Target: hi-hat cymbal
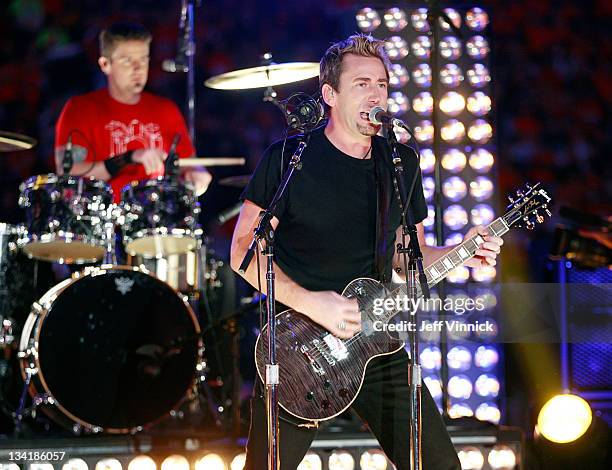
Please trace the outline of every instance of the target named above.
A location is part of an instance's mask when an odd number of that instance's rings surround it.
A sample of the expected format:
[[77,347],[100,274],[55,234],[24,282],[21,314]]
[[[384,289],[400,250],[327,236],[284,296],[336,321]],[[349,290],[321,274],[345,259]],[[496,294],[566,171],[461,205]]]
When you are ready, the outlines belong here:
[[237,70],[211,77],[205,81],[205,85],[210,88],[226,90],[232,90],[249,89],[273,86],[295,82],[318,76],[319,72],[319,64],[315,62],[293,62],[289,63],[273,64],[251,68]]
[[225,186],[240,188],[245,188],[248,184],[250,180],[252,175],[237,175],[239,176],[234,176],[223,178],[219,180],[219,184]]
[[8,152],[31,149],[37,144],[36,140],[30,137],[23,135],[15,133],[4,131],[0,131],[0,152]]

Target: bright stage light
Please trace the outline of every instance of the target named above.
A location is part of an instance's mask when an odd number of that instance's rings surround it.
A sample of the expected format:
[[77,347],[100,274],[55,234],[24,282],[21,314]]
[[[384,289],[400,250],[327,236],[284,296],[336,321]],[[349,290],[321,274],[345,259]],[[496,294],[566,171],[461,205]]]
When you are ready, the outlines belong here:
[[433,139],[433,134],[434,130],[431,121],[427,120],[422,120],[417,123],[414,128],[414,133],[416,138],[420,143],[427,142],[431,142]]
[[358,26],[363,32],[371,32],[375,30],[380,26],[381,22],[381,18],[377,11],[371,8],[367,7],[362,9],[356,14],[356,18]]
[[468,80],[471,85],[476,88],[483,88],[491,81],[491,77],[489,72],[487,68],[483,64],[477,63],[472,68],[467,71]]
[[464,417],[473,417],[474,413],[471,407],[466,403],[454,403],[449,409],[449,416],[454,419]]
[[355,461],[352,455],[348,451],[342,450],[336,450],[331,453],[328,462],[328,466],[329,470],[354,470],[355,466]]
[[455,64],[449,63],[444,66],[440,71],[440,82],[444,85],[449,88],[454,88],[460,85],[464,78],[463,74],[460,67]]
[[407,56],[409,52],[407,43],[404,39],[399,36],[393,36],[385,42],[385,48],[388,55],[390,59],[395,60],[402,59]]
[[122,466],[119,460],[118,460],[114,458],[106,458],[108,459],[103,459],[97,462],[95,468],[95,470],[122,470]]
[[492,222],[495,216],[494,212],[492,207],[486,204],[478,204],[471,209],[471,219],[473,225],[487,225]]
[[462,54],[461,43],[457,37],[453,36],[446,36],[440,40],[439,45],[440,54],[444,59],[449,60],[455,60],[459,58]]
[[422,181],[423,185],[423,191],[425,199],[427,202],[431,202],[431,200],[435,191],[435,182],[433,178],[431,177],[424,177]]
[[388,467],[387,458],[383,451],[378,449],[373,449],[363,452],[360,458],[360,466],[361,470],[386,470]]
[[494,188],[493,183],[488,177],[479,176],[474,179],[470,184],[470,195],[477,201],[482,201],[488,199],[492,196]]
[[[461,15],[453,8],[446,8],[442,11],[444,11],[450,20],[456,28],[460,28],[462,19]],[[450,25],[440,16],[439,23],[444,31],[451,31]]]
[[[460,267],[455,268],[449,272],[447,278],[450,283],[458,284],[465,283],[469,278],[469,269],[463,266],[458,266]],[[452,241],[456,242],[456,239]],[[461,236],[461,234],[458,235]],[[457,243],[452,243],[455,244]]]
[[471,352],[466,347],[462,346],[455,346],[448,351],[447,356],[447,361],[449,368],[454,370],[465,371],[469,369],[471,365],[472,357]]
[[485,369],[489,369],[497,365],[499,361],[499,354],[495,348],[488,346],[483,345],[478,347],[475,353],[474,358],[474,362],[476,366]]
[[227,466],[225,462],[221,456],[217,454],[213,453],[209,453],[195,462],[194,467],[195,470],[227,470]]
[[500,384],[497,378],[490,374],[483,374],[478,377],[475,383],[475,390],[478,395],[485,397],[497,397],[499,393],[500,388]]
[[72,458],[62,465],[62,470],[88,470],[88,466],[86,462],[82,459],[78,458]]
[[479,148],[471,153],[469,157],[469,163],[472,168],[476,171],[480,173],[484,173],[488,172],[491,168],[494,162],[494,158],[492,154],[487,150],[483,148]]
[[418,32],[428,32],[430,28],[429,27],[428,18],[427,20],[428,13],[426,8],[419,8],[411,14],[411,22],[414,29]]
[[312,452],[308,452],[303,459],[297,468],[297,470],[322,470],[323,466],[321,458],[316,453]]
[[442,191],[445,197],[451,201],[456,202],[462,199],[466,196],[467,192],[467,185],[460,177],[456,176],[452,176],[447,179],[443,182]]
[[[448,235],[445,240],[445,246],[451,246],[459,244],[463,240],[463,236],[460,232],[455,232]],[[450,274],[455,270],[453,270],[449,272],[449,276]],[[453,281],[448,280],[452,283]]]
[[418,64],[412,72],[413,81],[418,87],[423,88],[427,88],[431,86],[431,69],[428,64]]
[[499,409],[496,404],[492,403],[483,403],[477,407],[475,414],[477,418],[482,421],[488,421],[493,423],[498,424],[501,418],[501,413]]
[[463,228],[468,222],[468,218],[466,210],[462,206],[454,204],[450,206],[444,211],[443,216],[443,221],[450,229],[455,230],[459,230]]
[[509,447],[505,445],[496,445],[490,450],[488,457],[488,462],[492,470],[514,470],[517,462],[516,453]]
[[390,94],[388,98],[388,111],[393,114],[397,115],[405,113],[409,110],[409,102],[407,97],[403,93],[399,91],[395,91]]
[[404,66],[400,64],[395,63],[391,65],[389,72],[389,83],[391,87],[398,88],[404,87],[408,83],[409,79],[409,75],[407,70]]
[[456,329],[450,330],[448,333],[448,337],[452,340],[458,341],[466,340],[471,334],[467,327],[465,320],[456,317],[453,321],[458,325]]
[[588,429],[592,421],[592,412],[588,403],[582,398],[572,394],[560,394],[552,398],[544,405],[539,413],[537,423],[536,431],[550,441],[557,443],[568,443],[574,441],[582,436]]
[[427,387],[430,393],[434,399],[442,397],[442,385],[440,379],[431,376],[427,376],[422,380]]
[[482,119],[477,119],[469,126],[468,131],[468,136],[472,141],[476,143],[483,144],[489,141],[492,136],[493,131],[492,127],[489,123]]
[[395,32],[400,31],[405,28],[408,23],[407,16],[405,12],[399,8],[395,7],[391,8],[384,13],[384,18],[385,24],[390,31]]
[[[483,318],[480,323],[488,323],[490,326],[490,332],[485,329],[476,331],[475,334],[479,339],[486,341],[490,341],[494,339],[498,335],[499,329],[497,322],[492,318]],[[493,270],[496,268],[492,268]],[[474,270],[471,271],[474,272]]]
[[468,97],[467,102],[467,108],[469,112],[476,116],[483,116],[489,113],[491,109],[492,102],[490,97],[484,93],[480,91],[476,91]]
[[230,470],[243,470],[246,462],[246,453],[242,452],[234,457],[231,462],[230,465]]
[[496,268],[492,266],[485,266],[481,267],[472,269],[472,278],[477,282],[490,282],[495,278],[496,274]]
[[467,446],[459,449],[458,455],[461,465],[462,470],[481,470],[484,465],[484,457],[482,453],[478,448],[471,446]]
[[419,36],[411,43],[411,49],[415,57],[422,59],[428,59],[430,55],[431,49],[431,42],[428,36]]
[[435,214],[435,210],[433,206],[429,204],[428,205],[428,214],[425,220],[422,222],[424,227],[427,228],[432,227],[434,223]]
[[427,174],[433,172],[435,164],[435,156],[432,150],[433,149],[425,148],[421,149],[420,158],[420,168],[423,173]]
[[190,464],[186,457],[179,455],[170,455],[164,459],[161,466],[161,470],[190,470]]
[[442,95],[439,104],[439,109],[446,114],[450,116],[456,116],[462,112],[465,108],[466,103],[464,97],[460,94],[454,91],[450,91]]
[[420,115],[427,116],[431,115],[433,108],[433,99],[431,93],[427,92],[421,92],[414,96],[412,103],[412,107],[415,112]]
[[54,470],[53,465],[49,463],[45,463],[39,462],[41,463],[32,463],[28,464],[28,469],[31,470]]
[[472,395],[473,386],[471,381],[468,376],[464,375],[454,375],[448,382],[448,392],[451,397],[461,399],[467,399]]
[[474,7],[466,13],[466,25],[472,30],[477,31],[481,31],[485,29],[489,22],[489,18],[487,13],[482,9],[478,7]]
[[465,127],[463,123],[455,119],[451,119],[444,123],[441,129],[441,138],[446,142],[452,143],[456,143],[463,139],[465,135]]
[[449,148],[444,154],[442,158],[441,164],[444,169],[448,171],[453,173],[457,173],[463,170],[466,164],[466,157],[464,153],[458,149],[454,148]]
[[441,357],[440,348],[433,346],[425,348],[421,351],[420,358],[422,367],[428,370],[436,370],[440,369],[441,365]]
[[431,246],[436,246],[436,235],[430,232],[426,232],[425,235],[426,245]]
[[476,59],[482,59],[486,57],[489,51],[489,47],[488,42],[483,36],[477,35],[467,40],[466,45],[466,49],[467,53],[471,58]]
[[157,466],[154,460],[150,457],[146,455],[141,455],[134,458],[129,462],[128,466],[128,470],[156,470]]

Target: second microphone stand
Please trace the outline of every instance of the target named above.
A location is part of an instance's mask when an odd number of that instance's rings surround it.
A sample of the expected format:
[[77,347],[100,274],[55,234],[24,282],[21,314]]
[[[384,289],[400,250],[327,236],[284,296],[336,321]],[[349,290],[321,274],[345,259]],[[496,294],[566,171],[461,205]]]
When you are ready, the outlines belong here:
[[[392,151],[392,161],[394,169],[395,188],[402,212],[402,240],[397,247],[398,253],[402,255],[406,280],[406,295],[416,303],[420,293],[426,299],[430,298],[429,288],[423,265],[423,258],[418,239],[416,226],[412,211],[408,209],[416,178],[414,178],[409,193],[405,184],[403,164],[397,148],[398,143],[392,128],[388,128],[387,133],[387,139]],[[410,430],[411,468],[415,470],[422,470],[422,424],[421,401],[422,375],[418,352],[418,309],[414,309],[413,317],[409,321],[416,326],[408,331],[410,355],[410,364],[408,374],[409,380],[411,420]],[[406,242],[407,235],[410,239],[408,246]],[[418,163],[415,169],[418,173]]]
[[239,273],[244,274],[256,253],[256,249],[265,241],[265,247],[262,251],[267,259],[266,285],[267,291],[266,303],[267,311],[267,327],[268,360],[265,371],[265,379],[268,443],[268,470],[280,470],[279,447],[279,426],[278,387],[280,383],[279,367],[276,361],[276,328],[274,253],[274,246],[275,234],[271,222],[275,214],[276,206],[284,194],[287,186],[295,171],[301,168],[301,157],[308,143],[309,134],[305,133],[304,138],[298,145],[292,156],[278,188],[269,207],[260,213],[260,220],[246,254],[239,268]]

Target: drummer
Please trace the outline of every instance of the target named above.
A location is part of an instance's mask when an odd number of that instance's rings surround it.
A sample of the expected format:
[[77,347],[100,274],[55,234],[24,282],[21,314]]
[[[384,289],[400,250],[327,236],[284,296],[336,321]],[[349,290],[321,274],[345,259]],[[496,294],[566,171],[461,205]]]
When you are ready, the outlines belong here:
[[[164,174],[164,162],[176,134],[181,136],[175,151],[179,158],[194,156],[195,152],[183,118],[177,106],[170,100],[144,91],[149,71],[151,33],[140,24],[116,23],[101,32],[99,38],[100,48],[99,67],[107,77],[107,87],[69,99],[62,111],[56,126],[55,139],[55,161],[57,174],[62,174],[67,144],[70,138],[73,164],[70,174],[82,176],[91,176],[109,182],[113,190],[115,202],[120,200],[121,190],[127,183],[153,178]],[[194,185],[197,196],[205,192],[213,177],[203,168],[182,171],[183,178]]]

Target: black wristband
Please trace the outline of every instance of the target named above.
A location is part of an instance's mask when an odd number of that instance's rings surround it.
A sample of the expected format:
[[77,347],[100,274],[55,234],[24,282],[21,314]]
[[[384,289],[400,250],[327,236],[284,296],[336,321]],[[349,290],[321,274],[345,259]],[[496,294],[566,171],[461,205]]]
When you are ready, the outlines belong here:
[[119,173],[121,169],[128,165],[133,163],[132,157],[133,151],[131,150],[126,152],[107,159],[103,162],[105,167],[109,174],[113,177]]

